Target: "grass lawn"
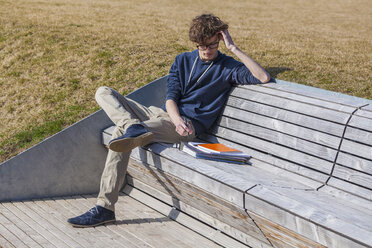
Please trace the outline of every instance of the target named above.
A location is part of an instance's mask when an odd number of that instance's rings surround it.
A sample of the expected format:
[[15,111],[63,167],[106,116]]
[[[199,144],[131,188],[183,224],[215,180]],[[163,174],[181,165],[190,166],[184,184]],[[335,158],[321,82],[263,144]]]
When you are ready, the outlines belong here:
[[[204,12],[212,12],[230,24],[230,33],[238,46],[262,65],[276,78],[322,88],[361,97],[372,99],[372,0],[330,0],[324,1],[286,0],[268,1],[264,0],[196,1],[192,0],[184,1],[159,0],[155,1],[133,0],[0,0],[0,162],[5,160],[99,109],[94,99],[95,90],[100,86],[106,85],[126,94],[167,73],[176,55],[182,52],[195,49],[195,45],[188,41],[188,25],[193,17]],[[229,54],[223,47],[222,52]]]

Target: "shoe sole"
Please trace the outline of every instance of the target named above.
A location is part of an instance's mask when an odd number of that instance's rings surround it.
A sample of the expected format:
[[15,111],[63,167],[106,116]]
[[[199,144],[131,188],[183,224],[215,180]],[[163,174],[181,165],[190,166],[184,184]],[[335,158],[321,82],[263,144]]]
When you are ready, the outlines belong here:
[[153,140],[154,136],[154,134],[150,132],[146,133],[136,137],[130,138],[126,138],[112,141],[108,146],[109,149],[114,151],[117,152],[128,152],[135,148],[139,146],[144,146],[148,144]]
[[116,222],[116,219],[112,219],[114,220],[109,220],[95,224],[91,225],[81,225],[75,224],[68,222],[71,226],[80,228],[93,227],[106,224],[112,223]]

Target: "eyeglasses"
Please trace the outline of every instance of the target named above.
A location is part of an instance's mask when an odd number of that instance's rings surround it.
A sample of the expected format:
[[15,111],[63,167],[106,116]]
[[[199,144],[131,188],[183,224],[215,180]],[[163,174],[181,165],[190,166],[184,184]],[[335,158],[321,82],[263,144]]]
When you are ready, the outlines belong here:
[[208,48],[213,49],[217,48],[219,43],[219,40],[217,40],[217,42],[209,44],[210,45],[196,45],[196,47],[200,50],[207,50]]

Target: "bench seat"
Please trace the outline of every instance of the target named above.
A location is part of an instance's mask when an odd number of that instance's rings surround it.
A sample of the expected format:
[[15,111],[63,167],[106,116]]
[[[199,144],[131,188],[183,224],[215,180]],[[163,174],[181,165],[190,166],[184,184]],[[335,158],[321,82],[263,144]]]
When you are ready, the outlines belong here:
[[[169,144],[156,143],[143,148],[137,148],[133,150],[128,171],[128,183],[136,185],[149,194],[155,194],[150,188],[168,195],[173,199],[173,206],[181,210],[185,203],[184,212],[192,207],[214,219],[210,224],[226,233],[243,244],[253,247],[372,247],[372,109],[368,100],[357,98],[282,81],[275,84],[239,86],[232,91],[221,117],[210,131],[198,138],[207,142],[221,142],[248,153],[252,156],[251,165],[241,165],[197,159],[190,156]],[[113,126],[103,131],[103,143],[108,143]]]

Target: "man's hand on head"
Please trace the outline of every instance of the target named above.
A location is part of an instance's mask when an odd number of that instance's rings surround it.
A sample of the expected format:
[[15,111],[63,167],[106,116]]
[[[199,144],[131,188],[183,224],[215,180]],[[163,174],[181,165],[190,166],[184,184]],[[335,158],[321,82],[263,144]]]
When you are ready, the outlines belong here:
[[219,33],[222,37],[225,45],[227,49],[231,50],[235,48],[236,48],[236,47],[228,31],[228,29],[224,30],[219,32]]

